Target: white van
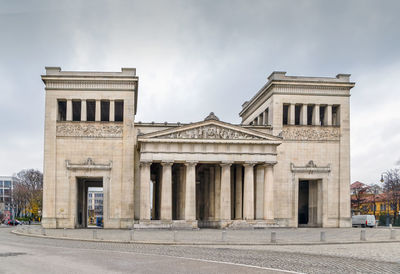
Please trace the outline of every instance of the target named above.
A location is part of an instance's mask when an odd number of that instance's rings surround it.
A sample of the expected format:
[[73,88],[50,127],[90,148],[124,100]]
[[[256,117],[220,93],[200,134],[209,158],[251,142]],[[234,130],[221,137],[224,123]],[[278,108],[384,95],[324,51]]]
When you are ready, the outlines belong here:
[[356,215],[352,216],[352,224],[353,228],[355,226],[370,227],[374,227],[376,224],[375,216],[373,215]]

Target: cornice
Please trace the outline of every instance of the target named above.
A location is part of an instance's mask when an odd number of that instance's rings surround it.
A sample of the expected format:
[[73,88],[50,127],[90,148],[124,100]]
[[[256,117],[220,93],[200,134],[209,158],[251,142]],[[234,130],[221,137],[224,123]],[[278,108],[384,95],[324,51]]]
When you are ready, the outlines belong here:
[[[283,87],[297,89],[305,88],[312,89],[341,90],[339,89],[346,90],[348,94],[349,90],[355,86],[355,82],[340,82],[332,80],[333,81],[319,81],[317,76],[314,80],[301,80],[301,78],[292,79],[272,80],[268,82],[254,95],[240,112],[238,116],[243,117],[246,112],[257,103],[258,99],[266,93],[269,93],[272,89],[272,93],[268,95],[267,99],[271,97],[273,94],[277,94],[272,88],[279,87]],[[346,95],[332,94],[317,94],[311,93],[311,94],[315,95],[334,96],[349,96],[349,94]],[[298,92],[294,94],[301,95],[309,95],[310,93],[304,93]],[[286,94],[292,94],[290,93],[283,93]]]
[[223,140],[215,139],[181,139],[159,138],[153,138],[155,139],[148,138],[144,138],[138,137],[138,142],[145,143],[178,143],[203,144],[201,143],[208,144],[263,144],[278,145],[282,143],[282,141],[257,140],[237,140],[221,139]]
[[137,87],[137,81],[133,80],[115,81],[117,80],[64,80],[56,79],[54,80],[44,80],[46,90],[72,90],[70,89],[77,90],[118,90],[131,91],[135,91]]

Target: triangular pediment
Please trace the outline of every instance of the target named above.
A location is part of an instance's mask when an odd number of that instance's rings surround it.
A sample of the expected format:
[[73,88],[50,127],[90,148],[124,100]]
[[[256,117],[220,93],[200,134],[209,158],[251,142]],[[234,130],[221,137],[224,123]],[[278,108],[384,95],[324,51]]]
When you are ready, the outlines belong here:
[[281,141],[281,138],[275,136],[252,130],[239,126],[215,120],[208,120],[186,125],[175,128],[155,132],[139,136],[140,139],[182,139],[219,140],[249,140],[272,141]]

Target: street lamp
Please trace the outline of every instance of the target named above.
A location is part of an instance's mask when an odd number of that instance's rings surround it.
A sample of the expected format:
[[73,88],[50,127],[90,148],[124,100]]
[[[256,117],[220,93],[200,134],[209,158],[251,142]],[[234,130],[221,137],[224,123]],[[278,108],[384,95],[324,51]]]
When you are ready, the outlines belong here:
[[[385,195],[386,199],[386,203],[387,202],[385,206],[386,212],[387,212],[386,219],[386,226],[390,226],[389,225],[390,220],[389,209],[387,208],[390,203],[388,203],[387,199],[387,195]],[[380,182],[383,183],[384,183],[384,179],[383,174],[385,173],[384,171],[381,175],[381,177]]]

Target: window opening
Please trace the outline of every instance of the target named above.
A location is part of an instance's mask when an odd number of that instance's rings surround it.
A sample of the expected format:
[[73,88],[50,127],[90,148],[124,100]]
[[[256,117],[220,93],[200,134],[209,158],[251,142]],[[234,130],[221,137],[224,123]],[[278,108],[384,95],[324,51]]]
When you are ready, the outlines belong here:
[[325,116],[326,106],[320,106],[320,125],[324,126],[325,124]]
[[87,109],[87,121],[95,121],[96,104],[97,103],[93,100],[88,100],[86,101]]
[[81,101],[72,101],[73,120],[74,121],[81,121]]
[[58,100],[58,115],[57,120],[60,121],[66,121],[66,104],[67,104],[65,100]]
[[295,105],[295,125],[300,125],[300,119],[301,109],[302,105]]
[[308,105],[307,108],[307,125],[312,125],[312,116],[314,108],[314,106],[310,105],[312,106]]
[[339,106],[333,106],[332,109],[332,125],[337,126],[339,125]]
[[124,102],[122,101],[115,101],[115,121],[120,122],[124,121],[123,120],[123,114]]
[[288,123],[288,115],[289,105],[283,105],[283,125],[287,125]]
[[101,101],[101,121],[109,121],[109,114],[110,102],[108,101]]
[[269,125],[269,109],[268,107],[265,111],[265,119],[264,123],[265,125]]

